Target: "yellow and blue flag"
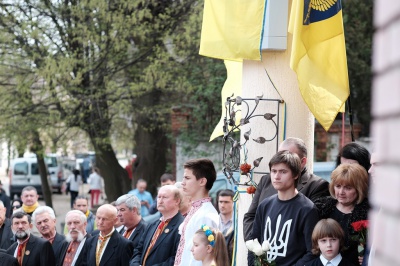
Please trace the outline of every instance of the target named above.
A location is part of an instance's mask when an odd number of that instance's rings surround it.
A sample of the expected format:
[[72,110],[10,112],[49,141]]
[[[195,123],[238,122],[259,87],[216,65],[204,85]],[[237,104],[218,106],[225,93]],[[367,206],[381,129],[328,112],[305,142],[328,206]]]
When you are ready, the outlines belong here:
[[204,0],[204,10],[199,54],[204,56],[234,61],[241,61],[244,59],[261,61],[261,49],[262,35],[265,7],[265,0]]
[[289,31],[293,36],[290,66],[297,74],[300,90],[303,98],[310,110],[325,130],[329,129],[339,111],[343,112],[345,104],[350,92],[349,87],[345,41],[343,25],[341,0],[293,0],[292,5],[289,26]]
[[[214,129],[213,133],[212,133],[210,138],[210,142],[216,138],[224,134],[223,130],[225,113],[225,103],[227,98],[233,95],[235,97],[241,95],[242,81],[242,62],[238,62],[225,60],[224,62],[227,70],[227,78],[222,89],[221,94],[221,101],[222,101],[221,105],[222,109],[220,121]],[[239,124],[241,115],[236,115],[236,124]]]

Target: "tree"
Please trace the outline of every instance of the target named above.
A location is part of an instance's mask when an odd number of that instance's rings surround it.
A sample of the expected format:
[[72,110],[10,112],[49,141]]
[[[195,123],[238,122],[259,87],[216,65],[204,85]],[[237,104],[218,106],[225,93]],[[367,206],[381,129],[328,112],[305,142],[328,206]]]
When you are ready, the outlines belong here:
[[370,113],[371,105],[371,88],[372,74],[371,65],[372,48],[373,26],[373,0],[345,0],[343,3],[343,16],[346,41],[346,47],[351,97],[351,102],[355,117],[363,126],[362,135],[367,136],[369,133],[369,128],[371,117]]
[[[161,1],[123,0],[113,2],[102,0],[65,1],[61,2],[42,0],[28,1],[29,0],[0,1],[0,29],[7,37],[7,41],[0,44],[3,61],[12,54],[13,60],[19,58],[29,65],[31,75],[44,80],[38,96],[43,99],[42,109],[34,108],[33,111],[41,112],[44,108],[54,123],[64,123],[67,128],[78,127],[87,133],[96,152],[96,161],[105,180],[106,193],[110,201],[129,190],[130,185],[126,173],[117,160],[111,144],[112,119],[125,110],[124,106],[133,104],[135,110],[136,104],[157,105],[174,92],[177,88],[172,88],[167,94],[163,90],[173,83],[172,73],[166,78],[161,73],[155,72],[160,64],[172,61],[165,42],[190,12],[191,8],[197,5],[196,1],[177,2],[170,0]],[[149,124],[151,129],[155,129],[153,117],[158,115],[142,109],[141,116],[135,116],[136,127],[144,132],[136,132],[136,143],[151,143],[153,139],[166,136],[164,131],[156,131],[151,138],[144,137],[152,132],[141,126]],[[160,170],[165,164],[160,158]],[[153,164],[150,168],[156,168],[158,164]],[[161,146],[166,144],[165,138]]]

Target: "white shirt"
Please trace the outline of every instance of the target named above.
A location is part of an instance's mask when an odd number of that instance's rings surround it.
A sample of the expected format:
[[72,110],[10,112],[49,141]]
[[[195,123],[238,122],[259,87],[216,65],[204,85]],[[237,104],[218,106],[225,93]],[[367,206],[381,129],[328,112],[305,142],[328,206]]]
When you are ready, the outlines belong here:
[[98,190],[102,190],[102,177],[95,172],[93,172],[89,177],[87,181],[89,185],[89,188],[92,189]]
[[[193,237],[196,231],[200,229],[203,224],[207,225],[210,227],[218,229],[219,225],[219,215],[214,207],[211,202],[206,202],[202,204],[202,205],[191,218],[189,222],[187,223],[185,233],[185,243],[181,261],[180,266],[202,266],[202,262],[195,260],[191,251],[193,244]],[[182,223],[179,228],[179,232],[182,236],[182,227],[184,223]]]
[[328,262],[332,263],[328,266],[338,266],[342,259],[342,257],[340,253],[336,256],[336,257],[329,261],[324,257],[323,256],[321,253],[320,258],[320,259],[323,265],[325,266],[329,263]]

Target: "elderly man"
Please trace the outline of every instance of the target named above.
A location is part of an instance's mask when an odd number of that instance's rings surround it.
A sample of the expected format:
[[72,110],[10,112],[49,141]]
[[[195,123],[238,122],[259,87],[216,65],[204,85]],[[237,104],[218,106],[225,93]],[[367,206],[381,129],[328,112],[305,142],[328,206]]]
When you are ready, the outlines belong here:
[[11,223],[10,219],[6,218],[6,209],[2,201],[0,201],[0,248],[3,249],[7,249],[15,242],[11,228]]
[[65,217],[65,221],[68,231],[65,239],[69,242],[63,246],[60,261],[63,262],[59,265],[69,265],[73,266],[82,264],[84,260],[84,256],[82,251],[87,238],[91,236],[86,232],[86,228],[87,220],[85,214],[78,210],[72,210],[67,213]]
[[34,211],[32,215],[32,219],[38,230],[44,239],[48,240],[52,245],[52,246],[57,263],[59,266],[61,262],[60,260],[63,246],[66,242],[65,237],[61,235],[56,232],[56,219],[55,214],[53,209],[47,206],[40,206]]
[[157,199],[157,208],[163,216],[158,221],[154,222],[148,226],[140,240],[139,245],[135,248],[134,255],[130,263],[130,266],[149,265],[173,265],[180,238],[179,231],[178,229],[184,218],[179,212],[179,208],[181,201],[181,195],[178,188],[172,185],[167,185],[160,188]]
[[127,239],[133,242],[135,248],[136,247],[147,225],[143,220],[140,213],[141,205],[139,199],[133,195],[126,194],[121,196],[117,199],[115,203],[118,213],[118,217],[120,221],[125,227],[121,234]]
[[182,182],[176,182],[174,185],[179,189],[181,196],[181,201],[180,208],[179,210],[183,217],[185,218],[190,210],[191,206],[191,197],[183,192]]
[[85,244],[86,265],[94,265],[98,266],[113,265],[111,266],[128,265],[129,260],[133,254],[133,243],[123,237],[115,230],[114,225],[117,219],[117,211],[115,207],[109,204],[104,204],[98,208],[96,215],[96,223],[99,230],[99,235],[96,235],[88,239]]
[[14,233],[17,240],[7,251],[7,253],[14,256],[18,261],[20,266],[32,266],[30,265],[41,266],[56,265],[56,262],[53,251],[52,246],[49,241],[35,236],[31,234],[31,230],[33,226],[31,222],[31,216],[23,212],[16,212],[11,216],[13,234]]
[[87,219],[87,224],[86,229],[87,233],[91,234],[96,228],[95,221],[95,216],[89,209],[88,201],[87,197],[83,196],[78,196],[75,200],[74,204],[74,208],[75,210],[79,210],[84,213]]

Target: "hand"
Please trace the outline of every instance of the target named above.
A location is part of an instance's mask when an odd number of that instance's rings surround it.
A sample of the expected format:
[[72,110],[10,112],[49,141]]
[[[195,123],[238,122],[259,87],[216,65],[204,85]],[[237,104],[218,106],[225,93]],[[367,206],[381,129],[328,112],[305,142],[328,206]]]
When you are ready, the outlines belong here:
[[360,256],[358,257],[359,263],[361,266],[363,262],[363,257]]

